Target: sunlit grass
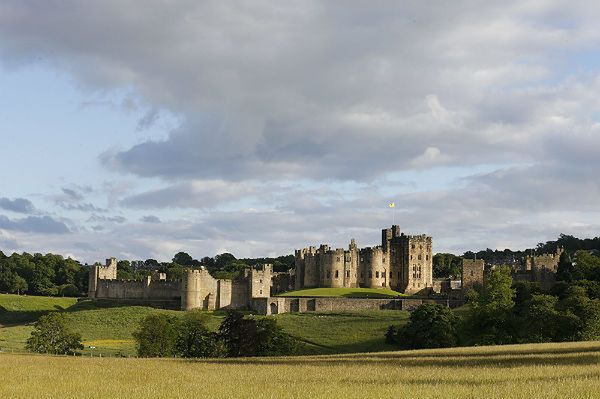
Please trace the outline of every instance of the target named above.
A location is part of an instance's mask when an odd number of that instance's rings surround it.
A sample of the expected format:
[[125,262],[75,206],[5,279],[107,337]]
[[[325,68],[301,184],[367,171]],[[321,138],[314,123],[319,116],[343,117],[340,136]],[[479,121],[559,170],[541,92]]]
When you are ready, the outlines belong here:
[[57,357],[22,354],[0,354],[0,397],[15,398],[49,397],[72,398],[185,398],[192,397],[215,398],[372,398],[530,398],[597,398],[600,391],[600,342],[538,344],[434,350],[303,357],[205,360],[93,358],[87,357]]

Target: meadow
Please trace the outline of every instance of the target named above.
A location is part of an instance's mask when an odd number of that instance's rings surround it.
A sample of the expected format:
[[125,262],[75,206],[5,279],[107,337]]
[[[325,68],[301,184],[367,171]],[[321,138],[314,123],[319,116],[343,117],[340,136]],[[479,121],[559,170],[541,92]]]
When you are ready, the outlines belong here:
[[[84,301],[78,302],[72,298],[60,298],[8,295],[0,295],[0,349],[6,352],[17,351],[24,351],[25,343],[31,332],[34,322],[41,315],[50,311],[60,311],[65,315],[71,328],[81,334],[85,346],[84,353],[99,356],[134,356],[136,352],[132,334],[138,327],[139,323],[146,315],[157,312],[181,315],[181,311],[155,309],[143,306],[121,306],[117,303]],[[383,337],[389,324],[401,324],[409,318],[406,311],[385,311],[365,311],[349,313],[322,313],[283,314],[274,316],[283,329],[301,342],[301,354],[327,354],[393,350],[392,346],[385,344]],[[224,311],[206,312],[209,329],[216,330],[224,317]]]
[[600,342],[579,342],[581,343],[538,344],[411,351],[297,357],[202,360],[68,357],[22,354],[0,354],[0,398],[56,397],[65,398],[176,398],[195,397],[218,398],[368,398],[521,398],[532,399],[597,398],[600,391]]

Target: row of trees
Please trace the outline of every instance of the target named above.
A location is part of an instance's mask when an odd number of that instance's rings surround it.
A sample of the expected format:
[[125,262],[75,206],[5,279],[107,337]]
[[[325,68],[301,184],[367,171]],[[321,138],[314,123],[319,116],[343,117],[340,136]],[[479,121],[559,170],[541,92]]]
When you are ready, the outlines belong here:
[[[386,341],[407,349],[446,347],[461,345],[486,345],[537,342],[555,342],[600,339],[600,302],[596,288],[598,281],[592,280],[575,280],[558,282],[549,293],[543,293],[537,283],[519,282],[513,285],[510,267],[499,267],[488,275],[485,286],[479,291],[470,290],[466,295],[470,306],[462,318],[457,317],[455,313],[446,307],[436,304],[424,304],[411,313],[409,322],[402,327],[390,326],[386,334]],[[578,260],[582,263],[572,264],[562,259],[563,267],[571,270],[572,274],[587,277],[595,276],[600,267],[600,257],[587,254],[578,254]]]
[[[90,267],[72,259],[53,254],[41,254],[17,253],[7,256],[0,251],[0,292],[49,296],[74,296],[85,295],[88,289],[88,278]],[[293,255],[283,256],[275,258],[258,258],[236,259],[234,255],[227,253],[221,254],[214,257],[205,257],[200,260],[193,259],[190,255],[184,252],[178,252],[173,258],[171,262],[159,262],[153,258],[141,261],[118,260],[117,279],[140,279],[151,274],[155,270],[166,273],[168,279],[181,279],[186,268],[197,268],[204,267],[216,278],[235,278],[243,269],[261,263],[272,263],[275,271],[285,271],[293,267],[294,259]]]
[[290,355],[296,353],[297,345],[295,340],[281,329],[273,318],[248,318],[239,312],[231,310],[227,314],[220,326],[218,332],[211,331],[207,326],[208,319],[206,314],[199,311],[188,311],[181,317],[165,314],[153,314],[146,317],[142,322],[139,330],[134,333],[139,357],[181,357],[185,358],[208,357],[236,357]]
[[36,254],[32,255],[27,253],[20,254],[14,253],[10,256],[5,256],[0,250],[0,292],[19,293],[26,293],[35,295],[54,296],[75,296],[87,291],[88,277],[88,268],[84,267],[75,260],[52,254]]

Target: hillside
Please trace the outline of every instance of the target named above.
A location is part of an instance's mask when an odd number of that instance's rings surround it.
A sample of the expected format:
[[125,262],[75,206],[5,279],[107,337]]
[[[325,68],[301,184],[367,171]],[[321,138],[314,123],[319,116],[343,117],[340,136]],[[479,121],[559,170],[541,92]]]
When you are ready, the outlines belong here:
[[539,344],[360,354],[278,358],[221,359],[217,360],[141,359],[71,357],[58,357],[23,354],[0,354],[0,393],[1,397],[20,398],[38,397],[43,392],[46,397],[77,398],[97,397],[108,398],[173,398],[177,397],[244,398],[339,398],[350,399],[407,397],[424,399],[441,398],[512,398],[516,399],[595,398],[600,390],[600,342],[583,342],[581,343]]
[[[0,325],[5,325],[0,330],[0,348],[6,351],[22,351],[33,327],[32,323],[41,315],[50,311],[60,311],[64,313],[72,329],[82,334],[86,353],[109,355],[135,355],[135,347],[131,332],[136,330],[141,319],[152,312],[164,312],[180,315],[181,311],[163,310],[140,306],[118,306],[108,303],[96,303],[89,301],[76,302],[74,298],[59,298],[7,295],[0,295]],[[408,318],[408,313],[400,311],[364,311],[352,313],[324,313],[282,314],[275,317],[284,330],[302,342],[302,354],[320,354],[347,353],[365,351],[380,351],[394,349],[383,341],[384,332],[390,324],[399,324]],[[209,312],[209,326],[216,331],[224,316],[224,312]]]

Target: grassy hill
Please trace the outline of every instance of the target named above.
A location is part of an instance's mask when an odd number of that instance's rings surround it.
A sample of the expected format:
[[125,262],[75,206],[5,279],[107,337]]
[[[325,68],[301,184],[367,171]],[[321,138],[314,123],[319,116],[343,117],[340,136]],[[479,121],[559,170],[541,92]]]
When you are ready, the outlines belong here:
[[329,399],[402,398],[498,398],[533,399],[596,398],[600,389],[600,342],[584,342],[580,343],[538,344],[359,354],[277,358],[260,358],[204,360],[61,357],[24,354],[0,354],[0,396],[9,398],[53,397],[70,398],[100,397],[105,398],[179,398],[190,397],[231,398],[325,398]]
[[[66,317],[71,328],[81,334],[86,348],[83,352],[107,355],[135,355],[135,346],[132,335],[143,318],[150,313],[163,312],[181,316],[181,311],[162,310],[141,306],[118,306],[118,304],[86,301],[78,302],[71,298],[34,297],[30,296],[0,295],[0,325],[4,325],[0,330],[0,348],[6,351],[22,351],[33,327],[33,322],[41,315],[50,311],[61,311]],[[326,354],[390,350],[394,348],[384,343],[383,335],[389,324],[400,324],[408,318],[408,313],[400,311],[364,311],[353,313],[323,313],[283,314],[274,316],[279,324],[289,333],[302,342],[302,354]],[[224,312],[209,312],[209,327],[216,331],[224,316]]]
[[400,296],[406,296],[406,295],[390,289],[356,288],[312,288],[308,289],[304,289],[286,292],[279,295],[280,296],[305,297],[336,297],[359,298],[394,298]]

